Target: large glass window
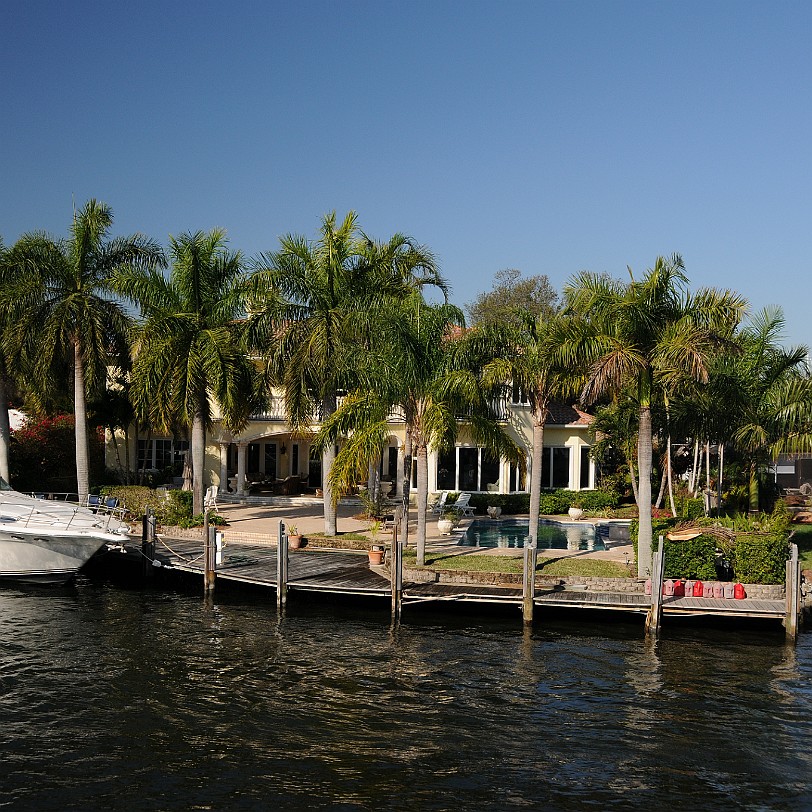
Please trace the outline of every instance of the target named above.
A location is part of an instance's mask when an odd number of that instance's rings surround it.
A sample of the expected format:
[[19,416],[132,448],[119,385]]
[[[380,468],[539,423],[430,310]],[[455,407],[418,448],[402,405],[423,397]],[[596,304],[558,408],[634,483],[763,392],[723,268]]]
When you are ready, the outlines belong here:
[[277,476],[277,444],[275,443],[265,443],[264,452],[264,459],[265,467],[264,469],[265,477],[269,479],[275,479]]
[[456,491],[498,491],[500,476],[500,462],[498,458],[485,449],[477,447],[457,447],[451,451],[441,452],[437,459],[437,489]]
[[580,473],[579,486],[582,490],[590,487],[590,448],[582,445],[580,453]]
[[437,486],[438,490],[447,490],[452,491],[456,489],[456,449],[441,451],[437,458]]
[[566,447],[552,447],[544,449],[541,483],[542,488],[566,488],[570,487],[569,476],[570,448]]
[[182,464],[184,451],[188,450],[188,441],[176,440],[162,438],[154,438],[149,440],[143,439],[138,439],[137,456],[137,465],[139,469],[154,470],[162,470]]

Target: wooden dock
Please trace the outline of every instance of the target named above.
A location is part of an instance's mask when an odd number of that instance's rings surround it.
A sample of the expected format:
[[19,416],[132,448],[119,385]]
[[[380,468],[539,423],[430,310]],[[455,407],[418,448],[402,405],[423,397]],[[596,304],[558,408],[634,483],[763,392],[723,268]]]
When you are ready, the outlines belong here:
[[[290,551],[287,587],[290,592],[316,592],[324,594],[363,596],[387,600],[391,598],[392,588],[388,568],[384,566],[370,567],[366,551],[301,549]],[[522,586],[407,582],[403,584],[402,599],[403,606],[451,602],[507,605],[522,609]],[[652,598],[641,593],[604,592],[583,588],[558,586],[553,588],[537,586],[532,597],[536,608],[574,609],[624,612],[644,615],[651,610]],[[216,580],[277,589],[277,549],[275,545],[230,542],[216,571]],[[788,611],[784,600],[733,600],[685,597],[663,597],[662,613],[667,616],[706,616],[784,620]],[[166,539],[156,544],[155,559],[165,571],[177,571],[203,576],[204,570],[203,544],[201,539]],[[140,549],[133,547],[130,554],[140,556]]]

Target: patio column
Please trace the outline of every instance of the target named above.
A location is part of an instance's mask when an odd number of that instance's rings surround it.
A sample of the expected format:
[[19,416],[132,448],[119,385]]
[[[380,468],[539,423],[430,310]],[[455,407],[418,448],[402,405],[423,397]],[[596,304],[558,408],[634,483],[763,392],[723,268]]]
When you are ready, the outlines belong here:
[[218,489],[218,493],[224,493],[228,491],[228,464],[228,453],[229,443],[225,442],[219,442],[220,458],[220,471]]
[[403,482],[401,474],[404,467],[404,446],[399,444],[397,455],[397,475],[395,480],[396,486],[396,496],[402,499],[403,493]]
[[248,443],[246,442],[240,442],[237,444],[238,456],[237,484],[236,492],[240,496],[246,495],[244,491],[246,470],[246,451]]

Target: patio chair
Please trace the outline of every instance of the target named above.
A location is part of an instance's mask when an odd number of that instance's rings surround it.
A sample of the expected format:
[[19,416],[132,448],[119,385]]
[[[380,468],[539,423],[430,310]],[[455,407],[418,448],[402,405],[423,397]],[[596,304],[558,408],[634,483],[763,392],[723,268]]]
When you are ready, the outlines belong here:
[[442,491],[437,501],[433,503],[430,507],[431,513],[437,515],[441,515],[446,505],[446,501],[448,496],[448,491]]
[[101,508],[102,504],[102,499],[100,495],[92,494],[88,494],[86,498],[85,507],[89,509],[95,513]]
[[218,508],[217,503],[218,485],[210,485],[206,490],[204,496],[204,509],[214,509],[216,512]]
[[461,492],[455,502],[448,507],[450,507],[461,511],[464,516],[473,516],[475,512],[475,508],[469,505],[471,494],[467,492]]

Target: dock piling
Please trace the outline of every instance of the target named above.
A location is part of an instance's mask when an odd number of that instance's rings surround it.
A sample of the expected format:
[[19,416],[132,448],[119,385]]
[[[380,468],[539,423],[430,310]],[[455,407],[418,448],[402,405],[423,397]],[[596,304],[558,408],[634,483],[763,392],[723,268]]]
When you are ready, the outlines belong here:
[[155,569],[153,562],[155,559],[155,548],[156,518],[151,508],[147,508],[142,520],[142,539],[143,573],[144,577],[148,579],[154,576]]
[[390,561],[390,574],[392,593],[392,617],[393,623],[399,622],[401,616],[402,606],[403,576],[403,550],[398,537],[398,519],[401,517],[396,517],[394,524],[392,546]]
[[280,520],[278,524],[277,543],[277,609],[280,613],[284,608],[287,600],[288,576],[289,559],[288,556],[288,537],[284,521]]
[[790,558],[786,563],[786,615],[784,623],[787,640],[797,642],[799,626],[801,595],[800,588],[800,567],[798,547],[794,542],[790,544]]
[[523,577],[522,608],[523,620],[525,625],[532,625],[534,612],[535,590],[535,573],[537,557],[537,548],[533,544],[524,546]]
[[664,537],[660,534],[658,548],[652,563],[651,592],[651,606],[648,611],[646,622],[646,633],[655,638],[659,637],[662,615],[662,593],[664,566]]

